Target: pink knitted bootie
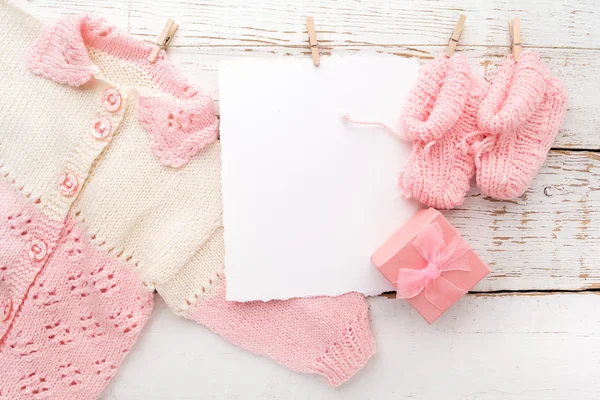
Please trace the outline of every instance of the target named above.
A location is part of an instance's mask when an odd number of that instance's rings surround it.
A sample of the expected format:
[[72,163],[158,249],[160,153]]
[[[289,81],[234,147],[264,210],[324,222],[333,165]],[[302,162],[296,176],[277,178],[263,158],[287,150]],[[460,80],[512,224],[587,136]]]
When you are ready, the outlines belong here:
[[563,121],[566,110],[566,94],[559,80],[551,76],[536,54],[531,51],[525,51],[516,64],[512,56],[507,57],[497,74],[488,93],[482,102],[478,114],[479,127],[486,137],[482,151],[476,158],[477,176],[477,183],[485,195],[500,199],[512,199],[521,196],[526,190],[542,165]]
[[477,128],[477,111],[480,103],[488,89],[488,85],[484,80],[473,76],[464,57],[460,55],[449,57],[441,55],[421,70],[418,80],[406,101],[401,121],[402,130],[413,142],[413,149],[409,160],[399,180],[399,185],[405,195],[415,199],[428,206],[440,209],[450,209],[461,204],[470,186],[470,181],[475,173],[475,165],[473,155],[464,150],[464,144]]

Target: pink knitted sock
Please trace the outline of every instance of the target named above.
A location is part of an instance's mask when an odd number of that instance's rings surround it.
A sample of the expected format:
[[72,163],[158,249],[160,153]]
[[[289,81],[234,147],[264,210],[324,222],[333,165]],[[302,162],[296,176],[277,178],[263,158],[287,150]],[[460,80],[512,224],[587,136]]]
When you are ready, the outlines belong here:
[[526,190],[542,165],[562,123],[566,109],[566,94],[559,79],[551,77],[536,54],[531,51],[525,51],[517,63],[509,55],[498,72],[488,93],[482,102],[478,114],[479,127],[489,139],[487,148],[476,159],[478,185],[486,195],[500,199],[511,199],[521,196]]
[[440,55],[422,70],[419,77],[406,102],[401,122],[405,134],[413,140],[413,150],[399,184],[405,195],[434,208],[447,209],[452,208],[462,203],[475,171],[474,158],[464,150],[463,145],[477,129],[477,109],[488,88],[488,83],[473,76],[463,56],[455,55],[449,58],[444,55]]

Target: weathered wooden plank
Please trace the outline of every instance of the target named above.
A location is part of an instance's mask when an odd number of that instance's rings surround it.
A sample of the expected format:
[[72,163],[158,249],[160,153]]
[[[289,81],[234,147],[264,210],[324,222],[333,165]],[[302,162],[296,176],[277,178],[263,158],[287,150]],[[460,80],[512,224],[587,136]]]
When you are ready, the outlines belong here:
[[308,0],[292,3],[275,0],[196,0],[168,2],[160,0],[130,0],[132,33],[154,37],[157,26],[161,26],[167,15],[180,23],[178,44],[219,46],[244,45],[265,45],[286,46],[303,44],[307,39],[304,23],[307,15],[314,16],[320,42],[336,46],[362,44],[366,45],[427,44],[441,45],[447,42],[460,12],[467,14],[466,29],[460,42],[467,45],[506,45],[508,41],[507,21],[516,15],[521,16],[523,44],[546,47],[600,48],[600,32],[596,27],[597,4],[592,0],[557,1],[535,0],[524,1],[506,0],[487,1],[471,0],[462,1],[459,8],[449,3],[434,0],[400,1]]
[[[511,203],[498,202],[482,198],[475,189],[469,199],[460,209],[449,213],[452,220],[494,270],[490,278],[477,285],[476,290],[492,290],[553,289],[576,290],[600,286],[599,256],[596,250],[599,237],[599,156],[583,152],[562,153],[554,152],[524,199]],[[600,51],[594,50],[542,48],[538,51],[550,68],[563,79],[570,94],[569,114],[556,142],[555,147],[600,149],[600,134],[597,128],[597,111],[600,101],[595,94],[600,92],[600,81],[583,77],[600,76]],[[280,56],[310,57],[308,47],[257,46],[250,42],[241,46],[228,45],[212,47],[174,47],[169,49],[170,56],[193,81],[201,85],[218,100],[217,73],[218,60],[243,56],[269,57]],[[467,57],[476,73],[490,78],[507,50],[503,47],[463,47],[459,50]],[[419,46],[377,47],[349,45],[342,48],[335,47],[334,51],[347,54],[366,49],[391,53],[401,56],[419,56],[426,60],[443,50],[443,46]],[[113,9],[105,4],[98,6],[90,2],[72,2],[55,11],[67,13],[100,7],[109,14],[135,9],[134,5]],[[249,2],[246,12],[263,15],[270,12],[268,6],[262,12]],[[224,12],[221,6],[198,7],[211,15],[211,7]],[[45,4],[36,9],[38,14],[51,9]],[[323,54],[329,53],[332,46],[324,45]],[[552,197],[543,193],[546,186],[553,187],[547,191]],[[160,4],[147,9],[161,9]]]
[[[544,289],[577,290],[600,287],[600,253],[598,249],[600,241],[600,155],[589,152],[565,152],[557,151],[552,153],[528,192],[516,202],[502,202],[483,198],[477,190],[472,191],[468,200],[459,209],[448,213],[452,220],[485,261],[490,262],[493,272],[489,278],[481,282],[475,289],[480,291]],[[578,80],[563,77],[567,86],[580,93],[582,97],[572,96],[570,109],[565,126],[560,134],[555,146],[600,148],[599,135],[595,127],[596,112],[594,108],[593,93],[584,88],[585,83]],[[172,55],[186,71],[193,72],[194,81],[202,82],[214,96],[218,97],[215,74],[217,60],[211,62],[207,54],[195,60],[180,60],[180,52],[190,49],[173,49]],[[473,56],[469,57],[476,72],[489,75],[494,67],[489,60],[500,61],[502,54],[486,49],[485,56],[474,57],[482,48],[467,49]],[[582,55],[570,55],[563,60],[567,66],[588,62]],[[261,49],[246,52],[253,55],[268,56],[273,53]],[[556,58],[547,56],[557,50],[544,49],[543,56],[551,62]],[[219,54],[216,58],[238,57],[237,52],[231,55]],[[555,68],[558,74],[564,74],[569,68]],[[297,49],[275,55],[296,54]],[[310,57],[308,48],[303,56]],[[582,130],[581,126],[587,126],[590,131]],[[410,54],[416,54],[415,50],[406,50]],[[211,55],[216,49],[208,49]],[[574,75],[578,67],[572,67]]]
[[31,1],[21,0],[14,0],[13,2],[42,20],[47,21],[52,21],[65,16],[86,13],[93,13],[105,16],[111,22],[123,28],[128,27],[129,15],[129,1],[110,0],[106,1],[70,0]]
[[[595,94],[600,93],[600,79],[582,79],[582,76],[600,76],[600,51],[569,49],[538,49],[538,53],[551,71],[562,79],[569,95],[568,113],[554,146],[559,148],[600,149],[600,117],[597,111],[600,107],[600,98]],[[310,57],[310,48],[254,47],[196,48],[181,47],[169,49],[170,58],[196,83],[200,85],[218,101],[219,94],[217,81],[218,61],[225,59],[241,57],[270,57],[285,56]],[[463,47],[460,51],[468,60],[472,67],[474,73],[491,79],[507,53],[508,49],[500,47]],[[405,46],[396,48],[371,47],[366,50],[383,52],[405,57],[417,56],[422,58],[424,63],[445,49],[439,46],[415,48]],[[344,48],[321,48],[322,55],[332,54],[351,54],[360,51],[366,51],[364,47],[348,47]]]
[[445,213],[476,251],[490,266],[493,271],[490,276],[475,287],[475,291],[536,289],[545,290],[573,290],[600,288],[600,166],[600,153],[553,151],[530,188],[520,199],[506,202],[497,201],[483,196],[478,189],[473,189],[463,205]]
[[[304,2],[302,7],[295,9],[282,2],[231,2],[209,1],[198,4],[151,1],[110,2],[93,2],[73,0],[61,1],[54,0],[27,7],[37,15],[49,18],[86,11],[102,13],[121,27],[130,26],[130,31],[148,40],[154,40],[166,15],[173,16],[181,25],[169,51],[170,55],[193,79],[207,90],[218,100],[216,73],[219,59],[243,56],[265,57],[282,55],[305,56],[307,51],[303,20],[297,23],[307,10],[317,7],[334,15],[337,8],[346,10],[344,15],[362,12],[374,16],[361,20],[353,17],[352,21],[365,29],[370,29],[366,41],[328,39],[328,35],[356,34],[356,30],[345,31],[339,19],[324,19],[320,29],[324,30],[319,38],[323,54],[333,51],[345,54],[367,49],[407,56],[433,57],[443,50],[448,33],[433,35],[443,22],[438,21],[432,26],[417,18],[399,17],[403,15],[398,7],[407,7],[425,14],[441,15],[458,13],[458,10],[444,10],[435,2],[424,0],[413,2],[396,2],[392,5],[344,1],[331,4],[319,2]],[[594,5],[583,0],[562,5],[558,2],[541,7],[540,0],[531,0],[526,7],[540,8],[532,24],[522,15],[524,44],[527,44],[527,29],[534,30],[531,35],[546,38],[571,37],[561,30],[580,29],[587,30],[572,35],[573,42],[559,44],[574,47],[564,49],[536,48],[550,69],[564,80],[570,96],[568,117],[554,146],[562,148],[600,149],[600,135],[596,110],[600,107],[600,80],[582,78],[600,76],[600,51],[583,50],[598,33],[587,32],[591,27],[587,22]],[[463,8],[486,16],[482,18],[468,18],[469,28],[464,34],[459,51],[468,58],[475,72],[491,78],[496,68],[508,51],[505,41],[486,41],[490,31],[498,30],[498,36],[504,38],[506,34],[503,15],[517,12],[516,7],[508,7],[509,12],[494,10],[507,8],[507,1],[481,2],[470,0],[476,4],[463,4]],[[293,18],[280,18],[282,14],[294,13]],[[394,36],[393,42],[386,39],[386,34]],[[559,23],[564,18],[568,20],[564,26]],[[400,34],[399,30],[407,30],[408,34]],[[486,47],[482,45],[499,44],[499,46]],[[535,41],[537,47],[545,44]],[[372,45],[385,43],[385,47]],[[412,38],[413,33],[421,39]]]
[[175,316],[159,300],[154,315],[131,353],[103,395],[103,400],[166,400],[177,399],[366,400],[400,399],[497,400],[591,400],[600,398],[600,386],[596,375],[600,367],[600,334],[598,330],[600,296],[589,294],[565,294],[548,296],[466,296],[430,327],[405,301],[377,298],[369,300],[372,328],[377,344],[377,353],[357,375],[337,389],[329,388],[323,378],[295,373],[267,359],[241,350],[199,325]]
[[[327,387],[322,379],[294,373],[266,359],[246,353],[194,323],[172,315],[161,301],[139,341],[103,396],[104,400],[137,399],[235,399],[258,398],[281,399],[385,399],[389,398],[497,400],[560,399],[599,399],[600,387],[594,374],[599,368],[599,318],[600,296],[589,294],[526,296],[469,294],[430,327],[404,302],[381,298],[371,299],[371,316],[379,352],[353,380],[336,390]],[[596,21],[600,6],[595,0],[496,0],[492,1],[464,0],[458,9],[436,0],[393,1],[323,0],[284,2],[277,0],[104,0],[57,0],[35,1],[15,0],[45,19],[83,12],[97,12],[146,40],[154,40],[167,17],[174,17],[181,25],[169,53],[191,79],[213,94],[218,104],[217,63],[220,59],[244,56],[308,56],[303,20],[307,14],[315,16],[321,49],[350,53],[366,49],[427,58],[441,51],[460,12],[468,14],[467,27],[458,50],[465,54],[476,72],[491,77],[497,63],[507,51],[506,20],[518,14],[523,22],[523,43],[535,48],[566,84],[570,95],[568,117],[557,141],[556,147],[600,149],[598,118],[600,83],[600,30]],[[600,288],[600,223],[600,159],[590,152],[554,152],[524,197],[511,203],[485,199],[475,188],[463,206],[446,214],[482,257],[492,265],[493,273],[475,290],[572,289]]]
[[516,15],[521,16],[524,45],[541,47],[600,48],[600,32],[596,23],[597,3],[593,0],[556,1],[536,0],[521,1],[509,0],[482,1],[466,0],[461,2],[460,8],[434,0],[423,0],[402,2],[339,0],[306,0],[292,4],[275,0],[174,0],[167,2],[160,0],[109,0],[105,1],[73,0],[50,0],[42,2],[30,2],[23,0],[13,0],[46,19],[65,15],[86,12],[98,13],[125,27],[129,19],[132,33],[146,36],[150,41],[154,38],[167,17],[173,17],[180,25],[176,43],[188,46],[230,46],[241,45],[288,46],[301,45],[307,40],[304,23],[307,14],[315,17],[320,43],[337,46],[352,45],[437,45],[446,44],[459,13],[468,14],[467,27],[461,39],[463,45],[487,45],[504,46],[508,44],[507,21]]

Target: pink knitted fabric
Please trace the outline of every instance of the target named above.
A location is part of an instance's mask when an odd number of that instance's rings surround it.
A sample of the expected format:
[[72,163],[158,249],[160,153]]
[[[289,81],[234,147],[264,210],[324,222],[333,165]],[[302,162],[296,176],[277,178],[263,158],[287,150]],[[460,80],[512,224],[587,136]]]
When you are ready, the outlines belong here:
[[566,110],[566,94],[559,80],[551,76],[536,54],[531,51],[525,51],[516,64],[510,55],[499,70],[486,97],[482,102],[478,114],[479,128],[487,138],[487,148],[476,158],[477,168],[477,184],[486,195],[500,199],[511,199],[521,196],[526,190],[542,165],[563,121]]
[[[375,349],[367,318],[368,306],[364,296],[353,293],[333,298],[323,297],[264,303],[226,303],[223,273],[222,206],[220,188],[220,145],[216,138],[218,121],[212,110],[212,101],[191,85],[162,52],[154,65],[146,60],[152,45],[131,37],[98,16],[71,16],[45,29],[28,15],[0,0],[0,21],[8,33],[0,64],[0,112],[0,334],[0,400],[51,399],[96,399],[136,341],[151,312],[155,288],[175,313],[200,323],[250,351],[268,356],[294,370],[322,374],[335,386],[350,377],[368,361]],[[105,137],[96,127],[97,121],[113,130]],[[25,66],[26,48],[31,49]]]
[[[50,237],[45,230],[56,223],[35,210],[18,190],[8,184],[0,184],[0,220],[8,222],[0,225],[2,241],[0,252],[0,302],[3,308],[0,324],[0,399],[22,400],[29,399],[94,399],[98,397],[133,345],[150,315],[153,305],[153,295],[143,289],[133,264],[108,255],[89,242],[89,237],[75,221],[69,218],[65,223],[63,231],[44,257],[45,265],[40,271],[38,263],[27,252],[32,240],[46,240]],[[194,305],[185,316],[204,325],[238,345],[255,353],[270,356],[276,361],[296,371],[323,375],[334,386],[341,384],[361,368],[375,352],[375,344],[369,328],[368,309],[364,296],[354,293],[336,297],[320,297],[267,302],[234,303],[225,301],[225,280],[215,279],[213,295]],[[25,298],[22,303],[12,303],[13,299]],[[29,271],[39,274],[34,278],[28,277]]]
[[405,134],[413,140],[413,149],[405,170],[400,178],[399,185],[406,196],[411,197],[428,206],[440,209],[450,209],[462,203],[475,171],[474,158],[464,150],[464,144],[477,130],[477,109],[488,88],[488,84],[483,80],[473,76],[463,56],[456,54],[449,58],[442,54],[421,70],[418,80],[408,97],[401,120],[402,128]]
[[[282,364],[294,370],[307,373],[315,373],[325,376],[332,386],[338,386],[363,367],[376,350],[369,328],[367,309],[364,305],[364,296],[357,293],[350,293],[336,297],[301,298],[282,301],[239,303],[225,301],[225,282],[217,288],[212,298],[195,306],[188,317],[209,327],[215,332],[226,337],[234,343],[252,352],[266,354]],[[261,331],[261,335],[248,335],[243,332]]]
[[[28,202],[23,194],[15,190],[8,184],[2,182],[1,177],[12,179],[10,175],[2,170],[2,165],[0,161],[0,303],[0,352],[3,338],[10,328],[11,320],[21,306],[24,298],[32,282],[39,272],[38,264],[24,252],[29,243],[43,237],[48,246],[54,246],[58,239],[62,223],[58,221],[54,221],[46,217]],[[31,202],[39,202],[34,197]],[[0,374],[1,381],[3,374]],[[0,366],[4,365],[0,361]]]
[[[30,248],[31,240],[46,240],[45,228],[56,224],[29,205],[22,194],[7,183],[0,186],[0,220],[8,222],[0,225],[2,241],[0,252],[0,300],[3,307],[0,342],[0,399],[94,399],[98,397],[133,345],[152,312],[153,295],[142,289],[134,265],[108,255],[89,242],[89,237],[74,220],[69,218],[51,253],[45,255],[46,264],[41,271],[24,249]],[[341,384],[361,368],[375,352],[375,344],[369,328],[368,309],[364,296],[354,293],[336,297],[321,297],[268,302],[234,303],[225,301],[225,280],[214,280],[214,295],[196,304],[185,316],[206,326],[236,344],[257,354],[263,354],[296,371],[321,374],[334,386]],[[35,278],[28,278],[29,271],[40,271]],[[7,303],[13,299],[24,298],[23,303]]]
[[171,95],[167,97],[161,97],[140,95],[138,100],[137,115],[149,134],[151,147],[155,154],[164,165],[179,168],[186,164],[192,157],[218,137],[218,118],[214,115],[212,99],[198,87],[190,84],[173,63],[166,61],[164,49],[160,51],[156,63],[151,63],[146,59],[152,45],[134,38],[102,18],[90,15],[65,17],[61,22],[45,29],[29,52],[27,62],[31,71],[54,81],[76,87],[80,86],[94,79],[94,74],[97,68],[89,58],[88,47],[104,51],[111,55],[134,65],[142,71],[159,87]]
[[[51,254],[45,254],[46,266],[38,270],[40,261],[30,258],[25,250],[32,240],[47,240],[51,235],[48,229],[56,224],[29,205],[23,195],[8,184],[0,184],[0,234],[2,246],[0,250],[0,297],[3,307],[3,319],[0,323],[0,399],[20,400],[39,399],[66,399],[73,400],[97,398],[134,344],[152,309],[152,294],[142,290],[132,265],[126,265],[114,258],[108,257],[87,241],[87,237],[72,220],[68,220]],[[12,299],[23,299],[22,303],[11,303]],[[29,275],[33,270],[38,274],[34,279]]]
[[212,99],[208,96],[196,95],[192,101],[186,100],[145,97],[141,96],[138,101],[137,115],[141,123],[147,130],[151,138],[151,147],[154,153],[164,165],[179,168],[188,163],[191,157],[218,138],[218,121],[213,111]]

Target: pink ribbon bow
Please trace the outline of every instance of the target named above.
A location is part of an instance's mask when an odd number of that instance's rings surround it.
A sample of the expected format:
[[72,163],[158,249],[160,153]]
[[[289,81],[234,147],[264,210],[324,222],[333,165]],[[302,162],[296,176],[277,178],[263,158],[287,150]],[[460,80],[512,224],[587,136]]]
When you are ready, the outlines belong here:
[[471,249],[458,233],[449,244],[445,243],[442,230],[437,222],[429,225],[416,236],[412,244],[427,262],[427,266],[422,269],[401,268],[398,272],[398,278],[395,283],[397,288],[397,298],[408,299],[412,298],[424,291],[426,299],[441,311],[446,311],[456,300],[468,292],[453,284],[440,275],[444,271],[470,271],[468,264],[468,253]]

